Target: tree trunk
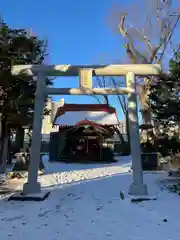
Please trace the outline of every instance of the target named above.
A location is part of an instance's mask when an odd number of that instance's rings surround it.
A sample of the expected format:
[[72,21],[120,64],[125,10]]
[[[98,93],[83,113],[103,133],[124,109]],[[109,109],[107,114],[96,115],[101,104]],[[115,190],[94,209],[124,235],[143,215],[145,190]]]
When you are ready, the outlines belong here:
[[125,116],[126,126],[127,140],[130,147],[130,136],[129,125],[129,121],[128,110],[127,110]]
[[148,108],[144,108],[143,110],[143,107],[140,111],[142,116],[142,124],[148,125],[151,124],[151,111],[150,107]]
[[119,127],[114,127],[116,126],[113,127],[115,131],[118,135],[122,145],[125,145],[125,141],[122,135],[122,134],[118,128]]
[[159,122],[155,121],[153,123],[154,129],[154,133],[156,136],[157,137],[161,135],[160,126]]
[[1,159],[2,145],[3,147],[2,142],[2,135],[3,137],[2,128],[2,113],[0,113],[0,166],[1,164]]
[[8,153],[8,137],[9,139],[8,133],[9,135],[8,127],[5,120],[2,120],[1,123],[2,130],[1,141],[1,146],[0,161],[0,173],[5,173],[6,169],[6,164]]
[[[26,153],[18,153],[16,156],[16,161],[15,165],[13,169],[13,171],[28,171],[29,163],[30,159],[30,155]],[[40,157],[39,169],[40,171],[44,169],[45,167],[42,160],[42,154]]]
[[22,126],[20,126],[16,129],[16,133],[15,146],[16,152],[20,152],[20,149],[23,149],[24,145],[24,128],[23,130]]
[[12,164],[12,154],[11,153],[12,149],[11,142],[11,137],[9,132],[8,137],[8,147],[7,160],[7,164]]
[[142,124],[143,124],[147,125],[152,124],[152,114],[151,109],[148,102],[149,96],[148,97],[149,87],[149,80],[148,78],[144,78],[144,81],[145,85],[139,86],[139,90],[140,90],[139,94],[139,98],[141,109],[140,111],[142,116]]

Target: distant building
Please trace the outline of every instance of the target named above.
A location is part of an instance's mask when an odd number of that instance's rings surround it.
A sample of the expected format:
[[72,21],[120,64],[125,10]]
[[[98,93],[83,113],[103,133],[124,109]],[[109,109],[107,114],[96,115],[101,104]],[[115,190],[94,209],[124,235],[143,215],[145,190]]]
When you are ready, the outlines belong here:
[[50,110],[50,114],[49,115],[44,117],[42,124],[41,132],[42,134],[42,139],[45,140],[49,140],[49,136],[50,132],[56,132],[59,130],[54,126],[53,128],[53,123],[57,110],[60,106],[64,105],[64,99],[59,100],[61,101],[56,102],[52,101],[48,101],[47,105],[47,109]]

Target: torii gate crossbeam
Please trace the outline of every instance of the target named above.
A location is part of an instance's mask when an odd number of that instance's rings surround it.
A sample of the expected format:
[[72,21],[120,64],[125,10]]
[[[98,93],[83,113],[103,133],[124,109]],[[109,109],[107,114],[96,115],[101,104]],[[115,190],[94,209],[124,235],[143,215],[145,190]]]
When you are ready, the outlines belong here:
[[[41,130],[43,115],[44,102],[45,96],[57,94],[60,95],[101,95],[128,94],[128,105],[129,123],[130,129],[132,162],[133,176],[133,182],[130,186],[129,191],[130,195],[147,195],[147,187],[143,182],[143,175],[141,163],[141,155],[139,131],[137,107],[136,85],[135,78],[137,76],[156,76],[160,74],[161,70],[160,65],[154,64],[139,64],[135,65],[107,65],[103,66],[99,65],[98,66],[90,65],[80,65],[76,66],[66,65],[17,65],[12,67],[12,74],[15,75],[20,74],[23,70],[28,74],[37,76],[37,84],[35,98],[35,107],[33,125],[32,140],[30,156],[30,162],[28,174],[28,180],[23,187],[23,193],[25,196],[37,194],[41,193],[41,189],[40,184],[37,180],[39,163],[40,161],[41,135]],[[126,76],[126,88],[119,88],[115,89],[111,88],[107,89],[105,88],[88,88],[71,89],[51,88],[47,88],[46,85],[45,80],[47,76],[80,76],[85,70],[92,76]]]

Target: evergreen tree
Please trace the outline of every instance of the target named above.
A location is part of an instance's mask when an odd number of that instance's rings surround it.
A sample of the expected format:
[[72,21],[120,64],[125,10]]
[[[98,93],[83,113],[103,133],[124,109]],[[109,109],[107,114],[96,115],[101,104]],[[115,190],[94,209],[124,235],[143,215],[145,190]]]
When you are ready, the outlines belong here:
[[149,98],[150,104],[153,114],[153,119],[163,125],[167,128],[168,127],[172,124],[176,124],[179,123],[180,119],[180,46],[178,46],[174,52],[174,57],[170,60],[169,65],[169,75],[168,77],[164,77],[162,76],[158,78],[155,78],[151,86],[150,91]]
[[[22,29],[13,29],[8,26],[3,20],[0,23],[0,102],[1,124],[1,157],[5,144],[5,140],[10,133],[11,130],[27,126],[31,127],[33,118],[35,93],[36,85],[36,80],[33,76],[29,76],[25,73],[22,73],[16,77],[11,74],[11,69],[13,65],[28,64],[43,64],[45,58],[47,54],[47,42],[38,38],[38,37],[30,35],[28,30]],[[46,84],[52,84],[51,80],[47,78]],[[48,114],[46,107],[44,114]]]

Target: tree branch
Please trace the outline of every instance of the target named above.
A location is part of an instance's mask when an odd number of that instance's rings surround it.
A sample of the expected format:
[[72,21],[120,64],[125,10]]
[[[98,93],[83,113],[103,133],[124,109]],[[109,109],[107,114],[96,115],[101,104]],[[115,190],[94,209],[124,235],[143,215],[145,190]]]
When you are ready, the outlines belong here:
[[119,30],[122,36],[126,38],[128,42],[125,46],[126,50],[127,53],[130,59],[132,64],[143,63],[148,63],[148,60],[139,52],[138,51],[135,47],[132,39],[129,33],[128,34],[128,30],[125,27],[125,21],[127,14],[125,13],[124,12],[121,16],[119,24]]
[[171,39],[178,24],[180,20],[180,14],[179,14],[175,23],[171,31],[166,38],[164,42],[164,45],[163,50],[158,60],[157,59],[157,63],[160,63],[165,53],[165,51]]
[[[121,95],[117,94],[118,99],[121,106],[122,110],[124,114],[125,115],[127,111],[127,105],[126,107],[125,97],[123,100],[124,100],[122,103],[122,100],[120,96]],[[111,80],[115,88],[117,88],[117,84],[114,78],[111,78]],[[124,95],[123,96],[124,98]]]
[[101,102],[96,95],[93,95],[93,96],[97,101],[100,105],[101,103]]
[[145,41],[147,45],[147,46],[152,53],[152,51],[153,47],[151,42],[148,38],[144,33],[143,31],[140,31],[140,29],[134,25],[132,23],[131,25],[141,36]]
[[136,52],[132,39],[131,40],[129,33],[128,35],[128,31],[125,27],[125,19],[127,15],[126,13],[123,13],[121,17],[120,18],[119,26],[119,30],[122,36],[128,40],[128,44],[125,45],[126,51],[129,56],[131,60],[131,63],[136,63],[137,56]]
[[[104,85],[105,85],[105,78],[103,78],[103,84],[101,81],[101,80],[97,75],[96,78],[98,84],[100,88],[104,88],[106,86],[104,86],[103,85],[104,82]],[[104,98],[107,105],[109,105],[109,100],[107,95],[103,95]],[[96,98],[97,100],[97,97]]]

